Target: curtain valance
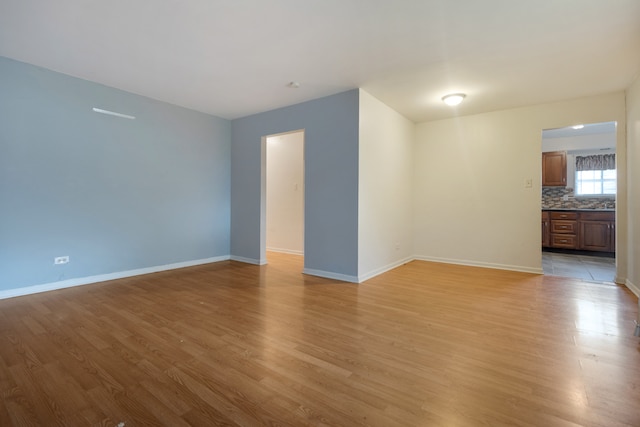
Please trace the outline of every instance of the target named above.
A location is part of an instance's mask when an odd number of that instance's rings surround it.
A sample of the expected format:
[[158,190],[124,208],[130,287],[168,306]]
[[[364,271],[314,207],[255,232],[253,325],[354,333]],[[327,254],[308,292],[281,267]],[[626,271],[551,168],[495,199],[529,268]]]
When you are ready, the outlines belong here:
[[576,156],[576,170],[579,171],[602,170],[612,170],[616,169],[615,162],[615,154],[602,154],[600,155]]

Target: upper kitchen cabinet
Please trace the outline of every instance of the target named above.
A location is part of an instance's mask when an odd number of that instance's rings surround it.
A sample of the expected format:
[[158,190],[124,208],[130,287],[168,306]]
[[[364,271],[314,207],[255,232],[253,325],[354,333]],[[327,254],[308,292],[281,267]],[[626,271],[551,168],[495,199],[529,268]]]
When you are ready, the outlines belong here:
[[566,151],[555,151],[553,152],[546,152],[542,153],[542,186],[567,186],[567,158]]

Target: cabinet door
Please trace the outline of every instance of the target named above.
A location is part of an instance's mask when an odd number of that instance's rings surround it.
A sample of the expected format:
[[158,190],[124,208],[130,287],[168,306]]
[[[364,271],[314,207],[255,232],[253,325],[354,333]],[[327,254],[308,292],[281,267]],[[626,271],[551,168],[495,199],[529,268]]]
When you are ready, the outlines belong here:
[[550,216],[548,211],[541,211],[541,223],[542,245],[543,248],[550,246]]
[[615,234],[616,236],[615,229],[615,221],[611,221],[610,224],[610,252],[615,252],[616,250],[616,245]]
[[612,241],[611,236],[612,232],[611,227],[611,222],[605,221],[580,221],[580,248],[585,250],[602,251],[611,251],[611,243]]
[[542,154],[542,186],[566,186],[567,169],[566,166],[566,152],[562,151],[556,152],[547,152]]
[[549,247],[550,245],[550,240],[549,223],[550,223],[548,219],[542,219],[542,247]]

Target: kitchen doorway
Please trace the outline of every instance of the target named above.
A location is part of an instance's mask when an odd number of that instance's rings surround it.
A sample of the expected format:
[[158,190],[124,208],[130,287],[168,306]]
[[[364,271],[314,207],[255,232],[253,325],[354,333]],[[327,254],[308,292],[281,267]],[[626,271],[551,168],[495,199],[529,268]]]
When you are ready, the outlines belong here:
[[274,252],[304,256],[304,130],[286,133],[267,136],[265,140],[265,172],[263,176],[265,183],[265,220],[264,224],[265,234],[265,257]]
[[616,164],[616,122],[584,124],[542,131],[542,265],[545,274],[579,278],[586,280],[604,282],[614,282],[616,275],[615,255],[617,171]]
[[549,275],[577,278],[589,281],[602,282],[613,282],[616,274],[615,256],[606,256],[600,255],[596,256],[586,253],[570,253],[545,249],[542,254],[542,263],[544,274]]

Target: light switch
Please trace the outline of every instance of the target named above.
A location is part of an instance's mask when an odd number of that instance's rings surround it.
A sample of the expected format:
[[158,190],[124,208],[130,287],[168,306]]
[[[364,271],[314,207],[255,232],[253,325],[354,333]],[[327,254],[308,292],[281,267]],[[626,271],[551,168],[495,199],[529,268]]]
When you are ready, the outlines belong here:
[[533,179],[531,178],[527,178],[525,181],[525,188],[532,188]]

